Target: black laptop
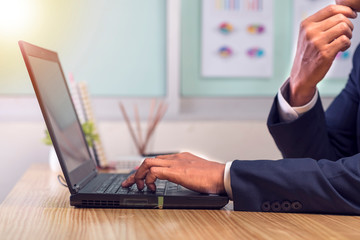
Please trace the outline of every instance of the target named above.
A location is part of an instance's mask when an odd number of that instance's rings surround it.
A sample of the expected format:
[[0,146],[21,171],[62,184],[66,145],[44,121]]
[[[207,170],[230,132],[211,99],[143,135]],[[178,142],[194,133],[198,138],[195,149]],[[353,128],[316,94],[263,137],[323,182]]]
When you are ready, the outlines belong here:
[[96,208],[177,208],[210,209],[223,208],[228,202],[228,196],[198,193],[164,180],[156,180],[157,189],[155,193],[146,189],[139,191],[135,184],[130,188],[122,188],[120,183],[127,178],[128,174],[114,174],[98,173],[94,159],[91,155],[80,124],[64,75],[57,53],[22,41],[18,41],[28,71],[44,118],[70,192],[70,205],[78,207]]

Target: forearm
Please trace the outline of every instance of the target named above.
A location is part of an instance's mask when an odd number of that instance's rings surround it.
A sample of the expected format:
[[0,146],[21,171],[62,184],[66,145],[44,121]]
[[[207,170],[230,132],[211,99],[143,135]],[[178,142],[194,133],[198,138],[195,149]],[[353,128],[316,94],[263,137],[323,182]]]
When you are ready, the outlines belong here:
[[353,156],[335,161],[323,159],[318,161],[308,158],[300,159],[286,159],[275,161],[268,160],[250,161],[234,161],[231,168],[231,182],[233,194],[234,206],[234,210],[251,211],[269,211],[310,213],[360,214],[360,193],[357,188],[360,183],[360,177],[358,171],[356,171],[360,159],[360,155]]

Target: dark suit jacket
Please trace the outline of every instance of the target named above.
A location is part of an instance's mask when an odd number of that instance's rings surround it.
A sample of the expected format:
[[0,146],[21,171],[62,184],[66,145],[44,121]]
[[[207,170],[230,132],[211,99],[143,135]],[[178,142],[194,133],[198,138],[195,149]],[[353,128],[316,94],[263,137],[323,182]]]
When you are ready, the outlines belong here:
[[282,122],[279,117],[276,97],[269,115],[268,122],[269,130],[282,154],[284,159],[276,161],[233,161],[230,172],[235,210],[260,211],[300,212],[313,213],[352,214],[360,215],[360,108],[359,104],[360,96],[360,47],[357,48],[353,60],[353,68],[345,87],[335,99],[325,113],[319,97],[315,107],[293,122]]

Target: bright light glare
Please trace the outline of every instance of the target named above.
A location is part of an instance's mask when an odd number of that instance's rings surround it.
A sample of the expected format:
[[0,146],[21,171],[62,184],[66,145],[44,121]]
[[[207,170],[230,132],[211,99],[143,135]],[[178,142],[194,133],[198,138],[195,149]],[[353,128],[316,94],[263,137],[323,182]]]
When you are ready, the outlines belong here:
[[0,32],[5,33],[18,32],[25,28],[26,25],[29,20],[29,13],[31,10],[29,7],[28,1],[26,0],[0,0]]

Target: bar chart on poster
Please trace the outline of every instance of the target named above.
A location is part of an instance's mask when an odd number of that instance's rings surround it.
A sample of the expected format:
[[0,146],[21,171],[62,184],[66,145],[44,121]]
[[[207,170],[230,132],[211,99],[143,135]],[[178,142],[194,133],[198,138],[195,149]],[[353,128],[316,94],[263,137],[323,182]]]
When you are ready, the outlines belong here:
[[274,37],[273,28],[273,0],[202,0],[202,75],[205,77],[271,77],[273,68],[273,41]]

